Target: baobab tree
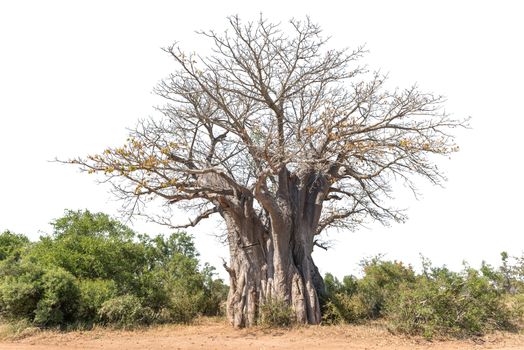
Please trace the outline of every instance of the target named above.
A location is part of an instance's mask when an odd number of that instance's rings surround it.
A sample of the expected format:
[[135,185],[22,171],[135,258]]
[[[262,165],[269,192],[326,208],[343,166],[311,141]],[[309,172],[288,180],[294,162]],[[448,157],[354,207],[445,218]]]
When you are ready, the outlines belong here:
[[89,173],[101,173],[123,200],[131,213],[142,213],[146,204],[157,197],[167,205],[179,204],[196,214],[183,227],[193,226],[217,212],[227,227],[230,261],[223,264],[230,276],[230,289],[227,304],[227,315],[233,326],[250,326],[256,324],[260,305],[273,300],[283,301],[292,307],[297,322],[316,324],[322,320],[319,298],[325,286],[311,255],[320,234],[330,227],[354,228],[366,220],[385,222],[404,220],[403,213],[391,206],[392,182],[402,181],[414,189],[414,177],[418,175],[438,185],[445,179],[432,160],[433,155],[446,155],[458,150],[449,131],[465,122],[451,119],[442,111],[442,97],[418,91],[417,87],[387,91],[384,75],[370,72],[358,64],[365,50],[330,49],[318,26],[307,19],[303,21],[291,20],[288,27],[262,19],[243,24],[238,17],[229,17],[226,32],[200,32],[211,44],[210,54],[186,53],[175,44],[164,49],[172,58],[177,68],[155,88],[155,92],[166,100],[165,106],[158,107],[160,116],[139,123],[122,147],[105,149],[101,154],[70,160]]

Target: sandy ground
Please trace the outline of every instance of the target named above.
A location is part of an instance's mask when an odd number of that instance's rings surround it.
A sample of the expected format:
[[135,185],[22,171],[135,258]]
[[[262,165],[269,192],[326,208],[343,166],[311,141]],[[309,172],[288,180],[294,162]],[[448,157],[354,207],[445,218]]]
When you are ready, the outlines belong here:
[[501,350],[524,349],[524,334],[497,333],[476,340],[451,340],[430,342],[420,338],[394,336],[381,326],[307,326],[288,329],[264,329],[264,328],[236,330],[222,321],[203,319],[198,324],[189,326],[171,325],[131,331],[96,329],[88,331],[61,332],[53,331],[38,332],[24,338],[0,341],[0,350],[43,350],[66,349],[127,349],[131,350],[160,349],[325,349],[397,349],[401,350],[414,349],[433,349],[437,350],[452,349],[497,349]]

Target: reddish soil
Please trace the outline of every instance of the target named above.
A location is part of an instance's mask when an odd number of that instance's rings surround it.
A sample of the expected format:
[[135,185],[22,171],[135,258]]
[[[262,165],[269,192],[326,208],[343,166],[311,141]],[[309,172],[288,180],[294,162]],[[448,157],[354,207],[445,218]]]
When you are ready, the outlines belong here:
[[524,349],[524,334],[496,333],[482,338],[466,340],[447,340],[431,342],[417,337],[405,337],[393,335],[379,325],[355,326],[307,326],[288,329],[234,329],[222,321],[203,319],[196,324],[187,326],[177,325],[169,325],[131,331],[113,330],[98,328],[93,330],[65,332],[51,331],[37,332],[21,338],[0,341],[0,350],[106,349],[117,350],[124,349],[134,350],[157,349],[323,349],[396,349],[400,350],[417,349],[432,349],[436,350],[453,349],[488,349],[509,350]]

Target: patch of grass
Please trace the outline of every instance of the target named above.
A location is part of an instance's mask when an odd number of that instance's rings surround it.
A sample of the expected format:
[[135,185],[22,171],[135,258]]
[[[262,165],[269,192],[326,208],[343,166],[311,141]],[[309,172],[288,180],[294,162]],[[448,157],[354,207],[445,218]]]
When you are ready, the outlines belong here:
[[19,340],[36,334],[40,332],[40,328],[33,326],[29,321],[25,319],[13,321],[6,323],[0,320],[0,340]]
[[289,304],[286,301],[278,299],[268,299],[261,305],[260,309],[260,313],[259,324],[264,326],[275,327],[287,327],[291,326],[294,322],[294,316],[293,311]]

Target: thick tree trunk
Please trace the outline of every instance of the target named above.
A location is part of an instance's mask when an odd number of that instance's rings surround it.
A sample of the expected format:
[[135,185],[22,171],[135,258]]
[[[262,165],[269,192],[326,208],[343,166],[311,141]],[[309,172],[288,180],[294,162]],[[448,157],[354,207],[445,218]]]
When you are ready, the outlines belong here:
[[260,315],[260,306],[266,302],[277,299],[284,301],[292,307],[296,322],[318,324],[321,318],[317,288],[323,288],[322,279],[312,260],[310,248],[304,246],[301,240],[292,240],[279,233],[269,234],[257,218],[250,218],[240,225],[233,223],[230,215],[225,215],[229,234],[230,258],[230,265],[226,267],[230,275],[230,289],[227,302],[227,315],[230,322],[236,327],[252,326],[256,324]]
[[225,266],[230,276],[230,287],[227,302],[227,316],[232,325],[236,327],[252,326],[256,324],[259,314],[259,305],[271,297],[272,256],[272,247],[267,245],[271,241],[267,238],[268,233],[259,218],[255,216],[253,212],[248,215],[227,212],[223,214],[227,226],[230,255],[230,266]]
[[278,215],[270,215],[270,225],[265,225],[254,210],[252,201],[240,201],[241,207],[221,212],[227,225],[230,254],[230,265],[224,265],[230,275],[230,289],[227,302],[227,317],[234,327],[248,327],[256,324],[260,314],[260,306],[269,301],[277,299],[291,305],[296,323],[318,324],[321,320],[319,296],[324,290],[323,280],[311,257],[313,249],[313,239],[320,215],[321,205],[318,193],[322,192],[323,186],[315,189],[316,178],[308,177],[304,181],[297,178],[289,182],[290,189],[288,198],[277,203],[281,210]]

